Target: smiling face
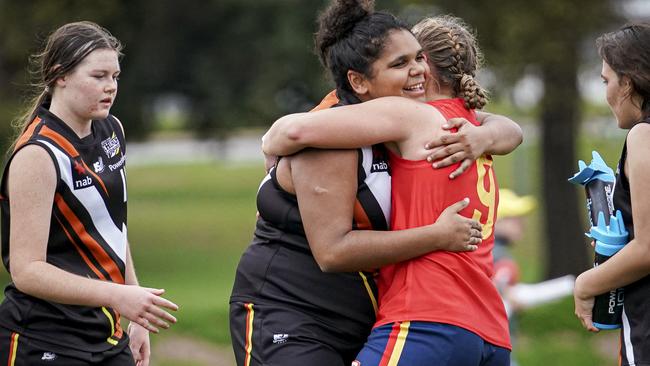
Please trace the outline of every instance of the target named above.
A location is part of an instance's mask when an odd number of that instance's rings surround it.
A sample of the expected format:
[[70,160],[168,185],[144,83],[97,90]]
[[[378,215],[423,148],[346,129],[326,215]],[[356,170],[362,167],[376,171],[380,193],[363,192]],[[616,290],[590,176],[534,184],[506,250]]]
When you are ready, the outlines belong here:
[[635,94],[633,90],[631,81],[627,76],[619,77],[617,74],[604,60],[603,62],[601,76],[606,87],[606,99],[609,106],[617,121],[619,127],[625,129],[629,129],[642,118],[639,98]]
[[110,49],[98,49],[93,51],[87,56],[69,73],[57,80],[52,102],[63,115],[59,115],[65,122],[82,123],[106,118],[115,99],[117,92],[117,82],[120,71],[117,51]]
[[425,74],[428,68],[421,46],[409,31],[401,29],[391,31],[385,41],[385,45],[379,58],[372,65],[370,78],[356,73],[356,80],[354,76],[350,77],[350,82],[358,97],[363,101],[386,96],[401,96],[425,102]]

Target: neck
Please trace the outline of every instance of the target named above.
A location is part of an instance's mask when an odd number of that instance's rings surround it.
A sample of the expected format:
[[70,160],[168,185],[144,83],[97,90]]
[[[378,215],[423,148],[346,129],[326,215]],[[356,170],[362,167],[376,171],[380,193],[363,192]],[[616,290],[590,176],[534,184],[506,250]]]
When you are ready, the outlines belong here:
[[454,98],[454,94],[452,88],[446,85],[440,85],[434,82],[427,82],[426,87],[426,101],[430,101],[442,99],[449,99]]
[[91,134],[91,120],[88,120],[81,118],[66,106],[59,102],[53,97],[51,105],[49,111],[55,115],[60,119],[73,130],[78,137],[82,138],[87,136]]

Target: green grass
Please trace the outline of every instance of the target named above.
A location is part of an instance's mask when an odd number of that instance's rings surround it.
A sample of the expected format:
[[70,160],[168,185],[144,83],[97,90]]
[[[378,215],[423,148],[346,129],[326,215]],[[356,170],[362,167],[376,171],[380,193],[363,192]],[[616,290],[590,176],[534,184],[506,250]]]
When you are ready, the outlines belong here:
[[[185,334],[205,339],[215,344],[229,344],[228,317],[228,300],[237,263],[241,254],[251,240],[255,219],[255,194],[263,173],[261,166],[239,166],[208,164],[129,167],[129,236],[137,271],[142,285],[165,288],[167,292],[165,296],[179,304],[181,308],[177,314],[179,321],[167,334],[181,335]],[[583,330],[573,314],[572,298],[559,303],[532,309],[521,314],[516,356],[524,366],[553,364],[577,366],[612,363],[601,358],[596,351],[598,335],[594,336]],[[516,189],[520,193],[538,195],[537,148],[534,144],[528,144],[509,157],[497,158],[496,167],[500,186]],[[522,280],[530,282],[539,280],[542,269],[543,246],[540,239],[539,210],[530,219],[526,238],[513,249],[522,267]],[[621,140],[599,147],[610,164],[618,158]],[[580,158],[590,159],[588,147],[581,145]],[[0,281],[5,282],[8,278],[4,273],[0,275]]]
[[207,164],[169,167],[138,167],[129,170],[130,189],[129,194],[129,235],[134,258],[140,281],[145,286],[164,287],[169,298],[181,305],[178,314],[179,323],[174,327],[175,331],[189,333],[220,343],[229,343],[228,321],[228,300],[236,266],[241,254],[251,239],[256,215],[255,200],[256,189],[263,175],[262,167],[234,167]]

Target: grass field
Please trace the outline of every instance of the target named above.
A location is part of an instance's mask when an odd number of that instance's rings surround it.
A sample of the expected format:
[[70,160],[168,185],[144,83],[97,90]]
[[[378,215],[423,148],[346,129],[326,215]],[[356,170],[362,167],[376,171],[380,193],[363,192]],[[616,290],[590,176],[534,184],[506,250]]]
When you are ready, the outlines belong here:
[[[251,165],[238,166],[211,164],[129,167],[129,236],[140,281],[145,286],[166,288],[166,296],[181,306],[177,315],[179,322],[167,334],[172,335],[190,335],[217,344],[229,344],[228,317],[228,299],[236,266],[240,255],[251,239],[255,218],[255,196],[258,184],[263,175],[261,166]],[[616,340],[610,335],[592,335],[582,330],[574,316],[572,299],[530,310],[522,315],[519,322],[521,332],[515,345],[520,363],[525,366],[554,364],[571,366],[614,364],[609,357],[601,355]],[[538,155],[533,145],[523,146],[514,156],[498,159],[496,165],[501,186],[515,188],[521,193],[537,194],[538,171],[534,168]],[[539,214],[532,215],[527,237],[513,249],[521,264],[524,281],[536,281],[540,277],[543,250],[539,236]],[[616,161],[620,142],[600,148],[607,150],[607,162]],[[589,159],[587,144],[582,144],[580,158]],[[0,280],[4,284],[9,278],[2,272]]]

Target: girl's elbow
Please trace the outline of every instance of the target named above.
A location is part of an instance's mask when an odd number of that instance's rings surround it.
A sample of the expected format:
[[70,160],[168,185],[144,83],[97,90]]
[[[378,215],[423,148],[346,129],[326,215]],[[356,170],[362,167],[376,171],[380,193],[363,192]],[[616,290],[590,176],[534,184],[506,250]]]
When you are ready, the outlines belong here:
[[29,290],[31,281],[29,280],[29,276],[25,270],[16,270],[12,267],[11,279],[15,287],[21,292],[29,294]]
[[321,271],[325,273],[342,272],[344,264],[341,257],[333,253],[329,253],[317,257],[315,256],[316,261]]

